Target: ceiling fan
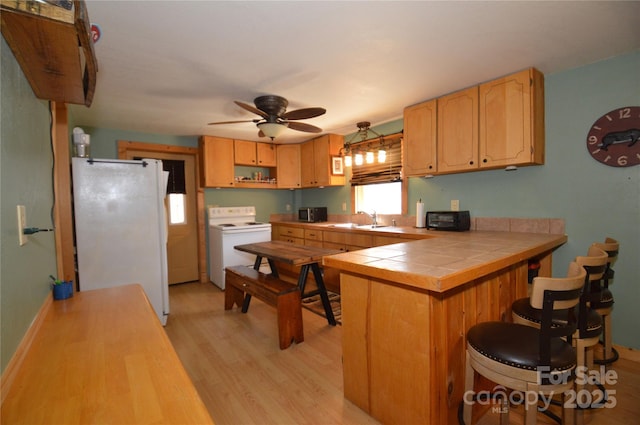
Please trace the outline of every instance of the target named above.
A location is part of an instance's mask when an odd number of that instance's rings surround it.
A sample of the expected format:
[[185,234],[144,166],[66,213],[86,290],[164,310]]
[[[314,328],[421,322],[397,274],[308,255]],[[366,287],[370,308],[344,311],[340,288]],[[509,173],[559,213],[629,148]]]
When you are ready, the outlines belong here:
[[320,133],[322,129],[312,125],[295,121],[316,117],[326,113],[326,109],[318,107],[304,108],[286,112],[288,102],[285,98],[275,95],[265,95],[254,98],[255,107],[246,103],[238,101],[233,101],[239,106],[248,111],[261,116],[261,119],[215,122],[207,124],[210,125],[228,124],[250,122],[255,123],[260,130],[258,134],[259,137],[270,137],[272,140],[282,134],[283,131],[288,128],[299,131],[314,133]]

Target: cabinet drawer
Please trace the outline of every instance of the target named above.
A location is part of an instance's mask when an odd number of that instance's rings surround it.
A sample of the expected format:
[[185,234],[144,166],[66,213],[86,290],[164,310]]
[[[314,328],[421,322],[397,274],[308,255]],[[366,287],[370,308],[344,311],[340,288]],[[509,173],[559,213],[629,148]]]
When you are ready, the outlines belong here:
[[322,241],[323,239],[323,232],[318,230],[305,229],[304,232],[304,236],[305,240],[311,240]]
[[305,239],[305,245],[308,246],[323,248],[323,242],[319,240],[313,240]]
[[415,240],[413,239],[404,238],[389,236],[380,236],[376,235],[375,237],[374,235],[374,246],[379,246],[392,244],[411,241],[411,240]]
[[343,243],[337,243],[324,241],[323,243],[323,247],[327,249],[333,249],[343,251],[343,252],[346,251],[346,245]]
[[364,234],[354,233],[347,233],[345,240],[346,244],[349,245],[358,247],[363,248],[367,248],[373,246],[373,236]]
[[344,245],[346,242],[346,235],[348,234],[341,232],[325,232],[327,231],[323,232],[323,240],[326,242],[336,243]]
[[298,228],[281,226],[279,232],[280,235],[282,236],[298,238],[304,238],[304,229],[302,228]]

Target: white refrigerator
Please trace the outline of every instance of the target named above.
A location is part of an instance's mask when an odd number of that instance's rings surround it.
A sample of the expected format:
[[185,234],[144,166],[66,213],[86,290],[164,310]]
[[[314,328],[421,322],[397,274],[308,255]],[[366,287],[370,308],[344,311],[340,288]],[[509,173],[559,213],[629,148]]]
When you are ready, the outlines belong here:
[[120,160],[81,158],[72,158],[73,193],[78,281],[80,291],[137,283],[141,284],[163,326],[166,324],[169,308],[168,280],[166,247],[167,235],[164,201],[166,194],[167,178],[162,166],[162,161],[153,159],[135,160]]

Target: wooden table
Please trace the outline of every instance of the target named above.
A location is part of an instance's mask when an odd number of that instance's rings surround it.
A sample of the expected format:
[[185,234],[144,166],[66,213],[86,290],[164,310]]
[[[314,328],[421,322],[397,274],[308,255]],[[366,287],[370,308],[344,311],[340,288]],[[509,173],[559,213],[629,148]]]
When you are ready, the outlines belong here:
[[141,286],[136,284],[75,293],[71,299],[50,302],[37,319],[40,325],[6,389],[3,381],[3,388],[0,424],[87,424],[94,423],[115,424],[154,423],[177,424],[213,424],[211,417],[186,372]]
[[[278,272],[274,261],[279,261],[288,264],[301,267],[300,273],[298,279],[298,287],[303,298],[315,295],[320,295],[324,310],[329,324],[335,326],[336,322],[331,307],[324,282],[320,265],[324,256],[340,253],[342,251],[309,246],[299,245],[281,241],[270,241],[234,246],[237,250],[257,255],[254,265],[254,269],[258,270],[262,262],[262,258],[266,258],[271,269],[271,274],[278,278]],[[305,293],[305,288],[309,271],[312,271],[318,289],[309,293]],[[248,305],[251,296],[247,295],[248,299],[245,299],[245,305]]]

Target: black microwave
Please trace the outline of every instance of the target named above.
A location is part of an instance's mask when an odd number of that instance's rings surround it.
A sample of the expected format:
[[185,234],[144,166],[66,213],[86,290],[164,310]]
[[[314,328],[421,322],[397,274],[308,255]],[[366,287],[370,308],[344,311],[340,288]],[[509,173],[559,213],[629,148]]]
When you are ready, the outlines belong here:
[[300,208],[298,214],[298,220],[302,222],[323,222],[327,221],[327,207],[308,207],[306,208]]
[[435,211],[426,213],[426,227],[429,229],[453,231],[466,231],[470,229],[470,216],[469,211]]

